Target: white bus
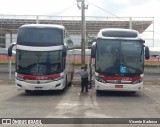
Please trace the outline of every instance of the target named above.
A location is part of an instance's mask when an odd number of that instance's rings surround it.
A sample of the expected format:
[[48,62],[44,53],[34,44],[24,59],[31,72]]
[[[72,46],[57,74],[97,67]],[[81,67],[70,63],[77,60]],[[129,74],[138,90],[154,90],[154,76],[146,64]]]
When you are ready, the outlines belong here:
[[17,42],[10,45],[8,49],[8,56],[12,56],[12,49],[14,45],[16,49],[16,70],[15,77],[16,85],[18,90],[24,90],[28,92],[36,90],[64,90],[68,84],[69,85],[70,85],[73,77],[74,70],[73,61],[74,63],[73,50],[73,43],[66,30],[64,26],[59,25],[39,24],[30,24],[26,25],[22,25],[19,29],[17,38]]
[[97,41],[93,43],[91,50],[91,57],[96,59],[95,60],[95,88],[97,92],[102,91],[100,90],[113,91],[129,91],[134,93],[137,91],[141,90],[143,87],[144,65],[144,54],[146,59],[149,59],[149,49],[150,48],[144,46],[145,41],[140,37],[138,32],[134,30],[126,29],[113,29],[115,28],[109,29],[110,28],[107,29],[101,29],[98,34],[96,40]]

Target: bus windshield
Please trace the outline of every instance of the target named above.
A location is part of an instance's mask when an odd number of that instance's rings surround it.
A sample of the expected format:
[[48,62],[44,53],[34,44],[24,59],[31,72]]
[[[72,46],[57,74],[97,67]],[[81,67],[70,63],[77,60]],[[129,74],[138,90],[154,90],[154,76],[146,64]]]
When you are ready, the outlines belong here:
[[17,48],[16,55],[16,61],[17,59],[16,65],[16,69],[17,73],[31,75],[48,75],[56,73],[59,73],[63,71],[63,66],[62,62],[63,62],[62,56],[62,52],[61,50],[55,51],[30,51],[18,50]]
[[144,69],[144,65],[143,67],[144,62],[144,58],[143,43],[140,42],[142,41],[134,40],[115,40],[101,39],[97,39],[97,43],[96,62],[96,71],[103,74],[108,75],[135,75],[142,74]]
[[18,34],[17,40],[17,44],[29,46],[51,46],[62,45],[63,43],[63,31],[59,29],[55,28],[38,28],[26,27],[28,28],[23,27],[25,28],[20,28]]

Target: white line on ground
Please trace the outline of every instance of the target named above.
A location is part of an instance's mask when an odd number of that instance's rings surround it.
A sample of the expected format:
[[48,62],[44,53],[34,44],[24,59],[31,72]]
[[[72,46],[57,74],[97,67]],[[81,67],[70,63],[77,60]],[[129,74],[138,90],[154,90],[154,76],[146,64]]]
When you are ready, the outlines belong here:
[[151,89],[147,88],[144,88],[148,91],[153,92]]

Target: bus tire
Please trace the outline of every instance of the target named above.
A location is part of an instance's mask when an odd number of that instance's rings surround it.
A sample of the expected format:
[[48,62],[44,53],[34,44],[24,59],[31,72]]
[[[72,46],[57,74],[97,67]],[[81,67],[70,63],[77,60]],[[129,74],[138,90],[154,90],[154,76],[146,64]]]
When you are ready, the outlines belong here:
[[25,93],[31,93],[31,90],[25,90]]
[[100,90],[96,90],[96,94],[100,94],[102,92]]
[[133,94],[136,94],[136,91],[132,91],[129,93]]

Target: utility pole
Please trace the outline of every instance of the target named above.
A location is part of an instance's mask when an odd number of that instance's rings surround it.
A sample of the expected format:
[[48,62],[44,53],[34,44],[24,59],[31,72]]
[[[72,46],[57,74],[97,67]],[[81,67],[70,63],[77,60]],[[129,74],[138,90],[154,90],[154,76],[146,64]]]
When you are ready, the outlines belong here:
[[[81,27],[82,25],[81,29],[82,27],[81,32],[81,64],[84,65],[85,63],[85,49],[86,35],[86,28],[85,13],[85,9],[88,9],[88,4],[86,7],[85,2],[85,0],[77,0],[77,6],[80,10],[81,8]],[[81,1],[81,7],[79,4]]]

